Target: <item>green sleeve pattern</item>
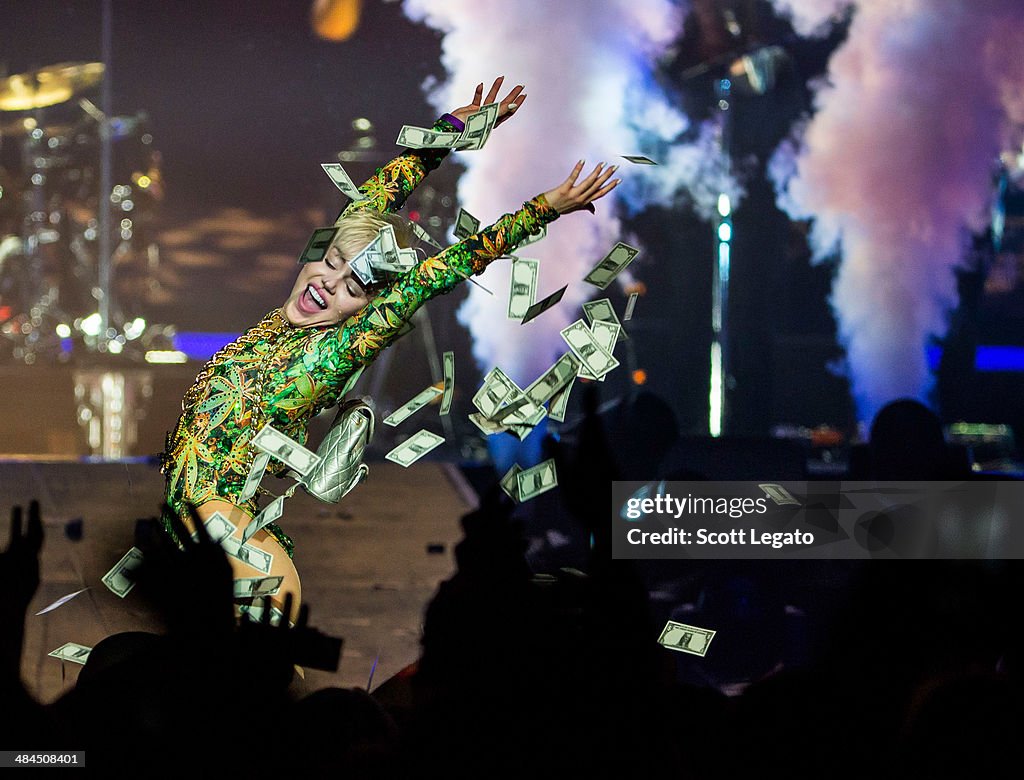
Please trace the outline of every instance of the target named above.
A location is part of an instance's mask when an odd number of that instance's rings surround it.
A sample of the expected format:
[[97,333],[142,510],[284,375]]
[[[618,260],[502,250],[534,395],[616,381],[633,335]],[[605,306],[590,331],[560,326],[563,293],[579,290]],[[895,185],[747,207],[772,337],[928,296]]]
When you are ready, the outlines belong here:
[[[329,406],[337,401],[337,393],[354,370],[370,362],[393,341],[414,312],[431,298],[449,292],[472,274],[482,273],[489,263],[511,251],[530,234],[557,218],[558,213],[541,195],[524,204],[518,211],[503,216],[494,224],[429,258],[398,278],[389,289],[379,294],[370,304],[339,327],[322,330],[309,338],[300,354],[292,355],[290,364],[277,375],[282,384],[278,384],[275,399],[279,401],[294,396],[298,386],[309,400],[309,408]],[[287,392],[286,384],[295,389]]]
[[[369,199],[358,203],[352,203],[343,210],[342,215],[349,211],[368,209],[383,213],[396,211],[402,207],[408,197],[428,173],[438,167],[450,150],[446,149],[431,149],[409,150],[390,161],[358,188]],[[445,132],[456,131],[454,127],[445,120],[439,119],[433,124],[433,129]]]

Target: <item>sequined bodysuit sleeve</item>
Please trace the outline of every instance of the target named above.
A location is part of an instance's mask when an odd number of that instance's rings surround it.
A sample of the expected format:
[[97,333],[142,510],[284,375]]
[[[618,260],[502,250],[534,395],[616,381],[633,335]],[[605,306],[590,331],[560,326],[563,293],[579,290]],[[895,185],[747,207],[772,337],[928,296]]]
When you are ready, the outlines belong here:
[[549,205],[542,194],[526,203],[517,211],[503,216],[490,226],[418,264],[376,297],[362,310],[340,326],[321,330],[307,339],[301,354],[292,355],[289,364],[279,374],[271,404],[278,405],[290,395],[288,384],[301,383],[311,400],[321,407],[335,403],[338,393],[352,372],[369,363],[396,339],[404,325],[416,310],[432,297],[449,292],[470,275],[482,273],[490,262],[511,251],[530,234],[538,232],[542,226],[557,218],[558,212]]

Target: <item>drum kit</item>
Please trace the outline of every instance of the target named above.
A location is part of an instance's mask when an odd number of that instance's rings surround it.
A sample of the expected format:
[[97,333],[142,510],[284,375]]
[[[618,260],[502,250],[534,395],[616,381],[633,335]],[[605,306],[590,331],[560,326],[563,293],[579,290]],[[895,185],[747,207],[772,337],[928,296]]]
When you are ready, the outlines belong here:
[[[132,354],[142,350],[147,326],[138,305],[143,295],[117,295],[128,303],[115,306],[108,274],[101,273],[101,257],[109,246],[108,268],[117,268],[119,278],[150,277],[160,257],[153,239],[154,219],[163,194],[159,153],[154,147],[145,112],[127,116],[107,116],[85,95],[104,80],[103,63],[71,61],[0,79],[0,362],[68,362],[74,354]],[[101,176],[101,158],[106,143],[111,176]]]

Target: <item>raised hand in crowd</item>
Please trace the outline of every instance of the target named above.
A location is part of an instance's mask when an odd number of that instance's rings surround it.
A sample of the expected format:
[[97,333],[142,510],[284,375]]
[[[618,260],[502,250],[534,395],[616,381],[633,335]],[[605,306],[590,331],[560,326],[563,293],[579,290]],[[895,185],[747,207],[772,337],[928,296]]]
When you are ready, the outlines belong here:
[[[194,538],[174,512],[167,510],[176,534],[181,541],[181,547],[176,546],[167,534],[155,532],[144,549],[144,562],[137,575],[141,591],[147,595],[165,619],[170,632],[176,634],[226,638],[233,633],[235,626],[233,602],[232,570],[222,547],[212,540],[194,508],[189,507],[196,532]],[[154,517],[151,521],[154,528],[157,522]]]
[[0,554],[0,590],[3,594],[0,604],[0,644],[3,666],[2,674],[5,681],[18,681],[20,673],[19,668],[24,632],[24,622],[27,609],[38,588],[40,580],[39,555],[44,538],[39,503],[34,500],[29,505],[27,528],[23,528],[23,510],[21,506],[12,507],[9,540],[6,550]]

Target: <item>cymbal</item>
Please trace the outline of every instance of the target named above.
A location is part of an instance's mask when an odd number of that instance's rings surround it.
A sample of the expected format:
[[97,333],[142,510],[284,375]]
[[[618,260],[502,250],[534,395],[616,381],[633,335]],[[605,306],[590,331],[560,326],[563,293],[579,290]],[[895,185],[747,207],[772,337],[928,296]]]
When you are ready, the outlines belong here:
[[46,107],[67,101],[77,93],[98,83],[103,77],[104,63],[68,62],[45,67],[28,73],[14,75],[0,81],[0,111],[21,111]]

